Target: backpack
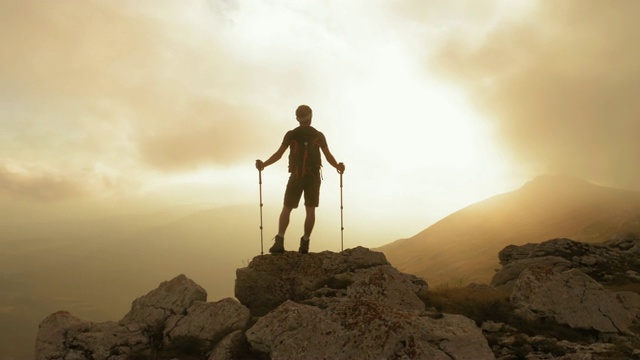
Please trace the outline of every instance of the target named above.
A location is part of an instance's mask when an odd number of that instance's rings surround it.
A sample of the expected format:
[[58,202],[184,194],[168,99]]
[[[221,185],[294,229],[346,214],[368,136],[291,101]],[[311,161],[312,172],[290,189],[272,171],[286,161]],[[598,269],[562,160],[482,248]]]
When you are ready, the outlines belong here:
[[311,126],[301,126],[293,130],[290,144],[289,163],[289,172],[298,176],[317,173],[322,165],[321,160],[320,149],[322,145],[322,136],[320,132]]

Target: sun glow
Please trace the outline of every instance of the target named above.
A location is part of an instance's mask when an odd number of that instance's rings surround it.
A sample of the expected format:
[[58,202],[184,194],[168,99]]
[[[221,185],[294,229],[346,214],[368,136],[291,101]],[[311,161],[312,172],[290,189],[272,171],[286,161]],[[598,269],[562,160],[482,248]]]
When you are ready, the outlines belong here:
[[[464,206],[500,191],[507,167],[507,161],[493,141],[491,129],[487,124],[466,102],[462,94],[455,89],[434,79],[428,79],[398,48],[393,51],[381,51],[375,61],[369,64],[370,72],[359,78],[352,78],[345,92],[349,122],[343,126],[350,128],[346,131],[357,139],[357,148],[348,149],[352,158],[354,175],[369,180],[358,185],[368,189],[367,193],[376,195],[369,202],[381,199],[379,206],[388,209],[389,203],[400,203],[406,210],[423,218],[446,201],[456,207]],[[422,223],[416,217],[406,222]]]
[[[500,192],[511,186],[504,179],[511,179],[508,161],[495,143],[489,123],[472,108],[459,90],[429,75],[420,59],[407,43],[389,40],[388,35],[380,32],[376,42],[363,41],[362,27],[348,22],[340,29],[345,32],[340,34],[317,18],[309,22],[299,22],[297,8],[274,9],[263,6],[238,15],[251,18],[236,18],[237,25],[226,29],[226,36],[234,41],[229,46],[257,66],[266,66],[277,71],[299,73],[304,66],[306,70],[294,84],[290,80],[266,81],[252,97],[270,111],[271,125],[251,130],[269,132],[270,146],[254,156],[264,160],[276,150],[285,131],[296,126],[292,110],[302,102],[314,107],[314,126],[325,133],[331,150],[337,159],[347,164],[345,197],[353,214],[366,217],[379,216],[389,221],[389,228],[403,228],[407,237],[455,210]],[[250,202],[257,193],[257,174],[251,160],[231,168],[199,169],[187,174],[174,175],[167,181],[170,193],[195,199],[201,193],[220,202],[233,202],[241,198]],[[265,200],[279,207],[287,176],[286,156],[263,173]],[[325,163],[325,189],[338,184],[332,168]],[[338,191],[322,190],[323,204],[336,204]],[[266,21],[277,21],[291,25],[295,31],[284,31],[282,26],[257,26]],[[262,28],[268,28],[272,36],[258,32]],[[380,235],[380,242],[388,241],[387,235]]]

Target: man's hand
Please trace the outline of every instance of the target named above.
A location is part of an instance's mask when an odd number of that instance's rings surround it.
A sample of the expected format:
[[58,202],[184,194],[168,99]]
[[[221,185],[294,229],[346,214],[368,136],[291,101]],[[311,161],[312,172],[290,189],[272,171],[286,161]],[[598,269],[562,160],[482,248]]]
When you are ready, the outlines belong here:
[[264,168],[265,167],[263,161],[260,160],[256,160],[256,161],[255,165],[257,170],[262,171]]
[[336,168],[339,174],[343,174],[345,170],[345,166],[344,163],[340,162]]

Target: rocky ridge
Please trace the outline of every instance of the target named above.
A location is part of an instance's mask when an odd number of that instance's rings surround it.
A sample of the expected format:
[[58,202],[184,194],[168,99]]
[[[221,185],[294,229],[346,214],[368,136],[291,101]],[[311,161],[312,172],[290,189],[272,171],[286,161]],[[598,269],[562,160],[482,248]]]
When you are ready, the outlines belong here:
[[388,263],[383,254],[359,247],[338,253],[326,252],[303,255],[292,252],[276,255],[257,256],[246,268],[237,270],[236,299],[225,299],[212,303],[206,302],[206,291],[183,275],[163,283],[156,289],[134,301],[130,312],[118,322],[93,323],[79,319],[66,312],[53,313],[41,323],[36,342],[36,359],[165,359],[173,358],[204,359],[288,359],[306,358],[359,359],[384,358],[462,359],[493,358],[492,353],[479,327],[471,320],[460,315],[432,313],[426,310],[420,296],[427,292],[429,286],[417,277],[399,272]]
[[499,252],[498,257],[502,267],[492,278],[491,285],[498,288],[512,289],[522,271],[534,264],[543,264],[559,270],[577,269],[600,283],[608,285],[619,285],[640,283],[640,239],[634,234],[627,235],[613,238],[602,243],[588,243],[580,242],[569,239],[555,239],[539,243],[532,243],[519,246],[513,245],[508,246]]
[[[502,268],[493,276],[491,288],[509,294],[509,303],[513,308],[514,316],[528,324],[551,324],[565,333],[583,340],[577,343],[540,336],[528,336],[503,323],[489,328],[499,339],[495,341],[498,345],[493,347],[496,354],[505,354],[506,358],[513,359],[514,348],[512,340],[518,338],[520,352],[524,348],[530,351],[525,359],[640,359],[640,294],[640,279],[637,275],[640,270],[640,260],[637,255],[640,248],[640,239],[632,233],[597,244],[582,243],[569,239],[554,239],[538,244],[527,244],[520,246],[508,246],[498,254]],[[536,344],[543,344],[549,349],[550,339],[557,356],[547,354],[535,354]]]
[[[499,255],[503,267],[494,277],[491,285],[470,285],[466,291],[490,291],[505,295],[515,321],[482,320],[425,306],[436,291],[415,276],[399,272],[388,263],[384,255],[361,247],[337,253],[325,252],[303,255],[293,252],[255,257],[248,266],[236,271],[235,299],[229,298],[207,303],[205,290],[182,274],[132,302],[131,312],[117,322],[97,323],[81,320],[66,312],[53,313],[41,323],[36,342],[36,359],[56,360],[91,359],[304,359],[498,359],[502,360],[575,359],[640,358],[640,341],[636,334],[640,310],[640,295],[633,291],[614,291],[610,286],[632,286],[637,283],[635,256],[640,248],[640,241],[632,235],[596,245],[580,243],[567,239],[555,239],[543,243],[506,247]],[[573,338],[526,331],[532,324],[551,324],[565,333],[579,334]]]

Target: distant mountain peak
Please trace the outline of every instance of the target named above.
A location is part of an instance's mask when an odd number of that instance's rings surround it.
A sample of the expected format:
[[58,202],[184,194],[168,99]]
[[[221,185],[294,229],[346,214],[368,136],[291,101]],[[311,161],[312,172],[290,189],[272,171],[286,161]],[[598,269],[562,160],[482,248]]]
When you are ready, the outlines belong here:
[[575,176],[558,174],[548,174],[536,178],[523,185],[520,189],[488,198],[451,214],[412,237],[388,244],[380,248],[392,264],[402,271],[424,277],[434,283],[458,282],[465,283],[486,283],[498,265],[496,253],[506,246],[540,242],[556,238],[566,238],[586,242],[600,242],[629,233],[640,233],[640,192],[636,192],[597,185]]
[[595,184],[591,183],[586,180],[576,176],[567,174],[545,174],[539,176],[528,182],[523,185],[522,189],[529,188],[548,188],[552,187],[561,188],[567,187],[568,188],[579,186],[583,187],[586,186],[596,186]]

